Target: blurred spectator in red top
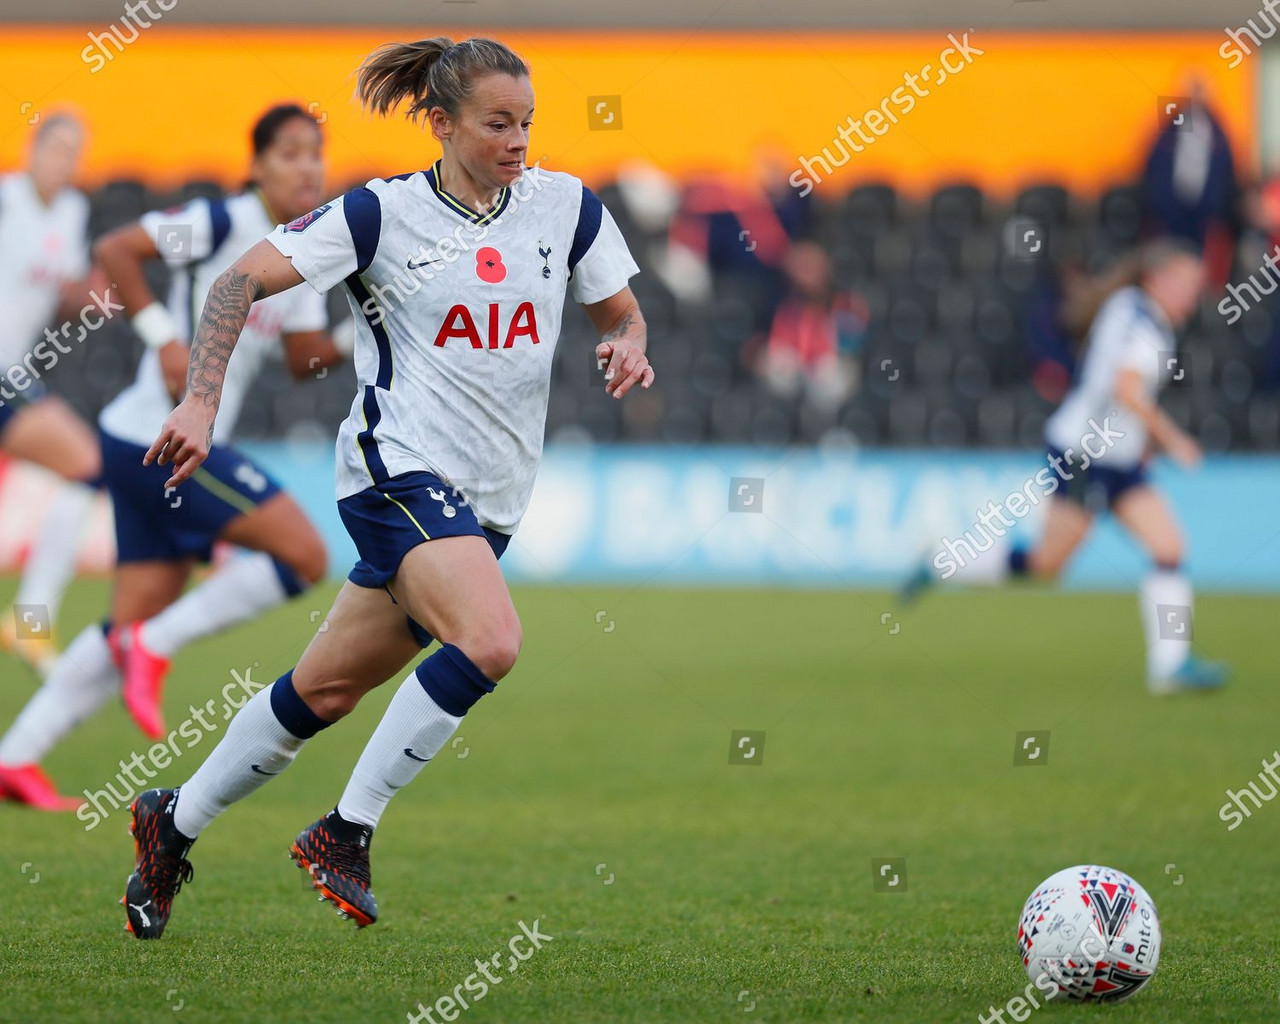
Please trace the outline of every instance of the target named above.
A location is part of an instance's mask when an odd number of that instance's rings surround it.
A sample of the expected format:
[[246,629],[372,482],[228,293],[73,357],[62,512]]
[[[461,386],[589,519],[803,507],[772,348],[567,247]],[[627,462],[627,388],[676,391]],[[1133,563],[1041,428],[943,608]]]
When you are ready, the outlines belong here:
[[792,246],[784,261],[788,291],[775,312],[768,338],[757,364],[760,375],[774,392],[791,398],[803,392],[809,400],[828,409],[838,406],[858,387],[859,375],[857,358],[864,342],[868,318],[866,303],[858,296],[834,291],[831,263],[826,251],[815,243],[801,242]]

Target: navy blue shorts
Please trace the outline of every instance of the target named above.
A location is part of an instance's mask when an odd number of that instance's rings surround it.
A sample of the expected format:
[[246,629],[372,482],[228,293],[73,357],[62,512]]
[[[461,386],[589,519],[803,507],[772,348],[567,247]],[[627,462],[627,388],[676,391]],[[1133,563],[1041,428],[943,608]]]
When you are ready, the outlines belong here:
[[9,387],[6,380],[0,377],[0,384],[5,385],[5,389],[13,393],[13,397],[7,399],[0,395],[0,437],[1,439],[9,423],[23,407],[36,404],[50,394],[46,387],[38,380],[29,381],[29,386],[21,391]]
[[104,479],[113,503],[118,563],[158,560],[177,560],[192,556],[207,562],[215,542],[230,521],[257,508],[281,490],[279,484],[249,458],[227,446],[215,445],[190,479],[170,490],[164,486],[172,471],[172,465],[141,464],[147,448],[120,439],[100,430]]
[[[1111,508],[1124,493],[1147,482],[1146,466],[1140,462],[1131,467],[1123,468],[1110,467],[1093,461],[1084,470],[1072,464],[1060,450],[1050,447],[1048,451],[1049,458],[1060,460],[1063,470],[1055,497],[1076,503],[1092,513],[1097,513]],[[1065,473],[1070,473],[1072,478],[1066,480]]]
[[[437,475],[423,471],[415,471],[397,476],[338,501],[338,509],[344,525],[355,544],[360,558],[348,577],[354,585],[371,589],[383,589],[398,570],[405,555],[417,545],[442,537],[477,536],[487,540],[496,558],[501,559],[511,536],[480,525],[471,506]],[[424,647],[430,644],[432,636],[419,624],[407,616],[410,629]]]

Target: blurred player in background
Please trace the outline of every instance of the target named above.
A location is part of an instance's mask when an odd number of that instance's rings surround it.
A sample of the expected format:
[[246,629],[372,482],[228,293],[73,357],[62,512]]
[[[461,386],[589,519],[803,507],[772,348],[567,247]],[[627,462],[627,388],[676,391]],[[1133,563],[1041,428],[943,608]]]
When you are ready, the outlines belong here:
[[[1193,589],[1182,569],[1185,554],[1180,529],[1166,498],[1147,480],[1147,463],[1154,450],[1162,450],[1184,468],[1197,468],[1202,457],[1200,446],[1157,406],[1158,391],[1177,371],[1176,334],[1195,310],[1204,282],[1204,267],[1196,247],[1182,240],[1161,239],[1146,244],[1136,259],[1108,278],[1102,294],[1085,298],[1093,311],[1081,317],[1089,326],[1077,381],[1045,426],[1049,465],[1055,468],[1047,489],[1051,494],[1041,541],[1029,550],[1014,545],[1001,565],[1003,577],[1032,577],[1045,581],[1056,580],[1087,536],[1097,515],[1108,510],[1147,552],[1154,566],[1140,586],[1139,603],[1145,633],[1148,689],[1157,694],[1218,688],[1226,683],[1226,668],[1191,654]],[[909,597],[934,579],[933,573],[924,567],[906,590]],[[1088,452],[1096,442],[1102,454]]]
[[[128,712],[150,738],[165,735],[160,701],[169,661],[181,646],[257,616],[310,586],[324,575],[327,555],[319,534],[293,499],[263,470],[227,444],[247,391],[271,348],[282,343],[290,370],[301,379],[342,359],[354,341],[349,320],[330,337],[323,295],[311,289],[293,289],[256,305],[244,328],[238,357],[226,372],[223,409],[206,461],[183,486],[168,488],[164,469],[144,466],[142,458],[180,395],[192,328],[212,283],[241,253],[277,225],[312,209],[320,199],[324,173],[321,130],[312,115],[289,104],[268,110],[253,128],[253,178],[245,190],[224,200],[198,199],[181,208],[153,213],[104,237],[94,249],[147,347],[134,382],[101,412],[100,435],[104,475],[114,508],[118,560],[109,623],[86,627],[68,647],[45,682],[0,742],[0,789],[11,798],[47,809],[75,808],[79,801],[61,798],[37,766],[54,744],[113,694],[122,691]],[[182,593],[197,562],[208,560],[216,540],[252,550],[230,560],[188,593]],[[167,307],[156,300],[144,278],[145,262],[162,257],[174,273]]]
[[[84,128],[73,115],[57,114],[42,119],[34,134],[26,170],[0,178],[0,453],[46,467],[67,481],[41,516],[42,526],[28,557],[13,607],[0,615],[0,647],[22,658],[45,675],[58,656],[52,633],[65,589],[74,574],[80,532],[101,475],[101,460],[95,433],[65,402],[48,391],[40,378],[83,341],[86,328],[80,323],[70,324],[80,337],[55,325],[55,316],[83,307],[90,298],[87,228],[89,201],[72,186],[85,144]],[[104,319],[95,309],[88,322],[100,324]]]
[[512,670],[521,645],[521,626],[498,562],[527,507],[542,453],[552,361],[567,292],[583,306],[602,339],[595,349],[611,396],[620,400],[634,385],[651,385],[644,321],[627,281],[638,270],[615,223],[592,192],[572,175],[525,168],[534,99],[526,63],[498,41],[434,39],[381,47],[359,69],[358,91],[366,107],[381,115],[408,100],[410,118],[425,117],[444,154],[429,170],[376,180],[270,234],[215,283],[195,336],[187,397],[165,424],[147,457],[172,463],[175,483],[201,471],[230,353],[255,302],[305,281],[320,291],[346,281],[358,325],[356,363],[360,388],[338,439],[337,487],[340,513],[361,557],[298,665],[243,706],[203,765],[180,789],[147,790],[132,805],[136,860],[125,898],[129,929],[138,939],[161,936],[180,884],[191,876],[186,854],[198,835],[224,810],[287,768],[308,739],[352,711],[364,695],[394,676],[437,637],[442,645],[402,680],[335,808],[296,837],[290,852],[326,900],[363,927],[378,917],[368,864],[371,836],[389,802],[446,743],[470,708]]

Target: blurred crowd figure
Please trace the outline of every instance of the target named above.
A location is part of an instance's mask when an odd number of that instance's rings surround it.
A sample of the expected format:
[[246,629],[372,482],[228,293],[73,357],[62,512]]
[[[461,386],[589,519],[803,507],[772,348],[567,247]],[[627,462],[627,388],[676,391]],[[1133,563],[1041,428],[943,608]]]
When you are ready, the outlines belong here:
[[1171,237],[1186,240],[1201,251],[1206,267],[1208,288],[1219,292],[1227,282],[1240,230],[1241,193],[1232,147],[1223,126],[1207,100],[1203,84],[1193,79],[1184,102],[1166,101],[1164,125],[1157,134],[1144,163],[1141,179],[1145,233],[1147,237]]

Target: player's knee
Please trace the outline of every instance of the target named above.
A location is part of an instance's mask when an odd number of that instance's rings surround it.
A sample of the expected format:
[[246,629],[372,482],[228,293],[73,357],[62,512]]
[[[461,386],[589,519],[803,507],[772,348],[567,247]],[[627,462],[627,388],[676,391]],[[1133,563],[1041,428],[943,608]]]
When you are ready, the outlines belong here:
[[300,683],[295,674],[294,683],[296,691],[313,713],[327,722],[335,722],[349,714],[357,705],[362,695],[362,690],[350,679],[337,679],[311,683]]
[[522,642],[522,631],[518,620],[513,618],[511,622],[492,626],[464,639],[462,643],[457,644],[477,667],[491,680],[497,682],[509,673],[516,663]]

